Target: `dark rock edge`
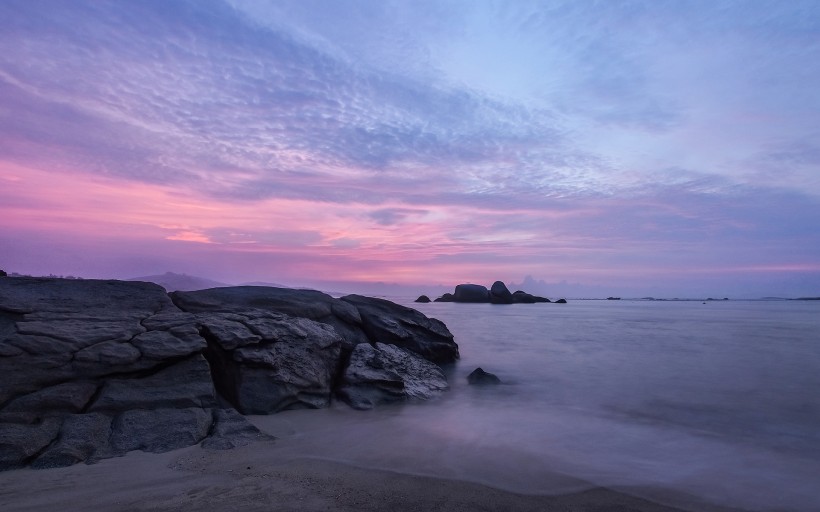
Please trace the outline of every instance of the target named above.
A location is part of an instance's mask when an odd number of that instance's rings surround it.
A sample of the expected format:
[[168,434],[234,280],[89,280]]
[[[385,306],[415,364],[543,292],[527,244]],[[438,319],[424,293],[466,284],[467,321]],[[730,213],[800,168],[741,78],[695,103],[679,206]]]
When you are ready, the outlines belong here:
[[[22,467],[50,468],[120,456],[132,450],[162,452],[200,443],[203,448],[226,449],[269,438],[247,421],[216,383],[214,349],[219,343],[206,328],[207,318],[214,315],[260,322],[252,316],[263,310],[271,313],[261,323],[277,322],[298,339],[306,326],[327,331],[330,346],[338,345],[338,359],[330,359],[328,400],[317,403],[296,400],[268,413],[291,408],[328,406],[331,398],[340,398],[359,409],[400,400],[427,398],[412,375],[413,388],[405,393],[401,374],[383,394],[384,382],[355,381],[356,389],[367,391],[367,403],[352,403],[344,372],[354,348],[364,342],[376,348],[377,367],[382,364],[378,346],[401,352],[404,366],[420,366],[405,362],[413,358],[438,365],[454,363],[459,351],[444,323],[389,301],[353,295],[336,299],[316,291],[260,287],[241,287],[166,294],[164,289],[150,283],[42,278],[9,278],[4,283],[45,287],[54,296],[40,297],[29,289],[17,294],[0,285],[0,387],[6,391],[0,394],[0,471]],[[101,304],[102,299],[71,297],[72,289],[85,286],[113,288],[138,297],[143,292],[153,308],[138,305],[139,315],[125,308],[120,319],[116,300]],[[240,293],[254,291],[270,300],[246,304],[212,301],[208,291],[220,296],[220,289]],[[249,366],[258,370],[267,355],[278,356],[274,349],[255,359],[251,357]],[[429,397],[446,388],[435,375]],[[283,345],[276,340],[252,334],[275,349]],[[36,378],[26,383],[25,361],[30,363]],[[68,327],[49,331],[49,321]],[[107,307],[102,318],[93,316]],[[86,340],[79,331],[91,332]],[[131,326],[121,333],[120,324]],[[71,344],[69,354],[62,346]]]

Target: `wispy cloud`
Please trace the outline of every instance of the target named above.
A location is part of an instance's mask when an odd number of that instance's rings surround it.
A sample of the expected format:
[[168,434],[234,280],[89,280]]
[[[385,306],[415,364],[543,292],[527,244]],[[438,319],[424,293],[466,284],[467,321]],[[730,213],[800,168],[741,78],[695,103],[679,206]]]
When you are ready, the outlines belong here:
[[[133,266],[196,256],[203,273],[219,266],[221,279],[253,280],[279,272],[297,276],[440,281],[503,274],[510,279],[526,274],[600,280],[604,274],[632,276],[644,269],[657,275],[722,268],[812,270],[820,252],[820,154],[814,142],[820,134],[820,103],[811,85],[820,82],[817,4],[753,2],[712,4],[519,2],[503,5],[481,2],[359,3],[219,1],[73,2],[8,0],[0,5],[0,228],[8,241],[28,231],[32,254],[52,243],[95,246],[99,257],[123,262],[121,273],[140,275],[165,270]],[[17,255],[11,265],[35,260]]]

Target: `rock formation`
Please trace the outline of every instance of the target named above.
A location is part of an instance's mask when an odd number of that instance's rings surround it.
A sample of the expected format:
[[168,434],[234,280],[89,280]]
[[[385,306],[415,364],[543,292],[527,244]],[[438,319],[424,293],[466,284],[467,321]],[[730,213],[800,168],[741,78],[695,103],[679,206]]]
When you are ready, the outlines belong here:
[[426,295],[422,295],[418,297],[414,302],[419,303],[430,303],[431,301],[431,299]]
[[500,281],[495,281],[491,287],[489,293],[489,299],[492,304],[513,304],[513,299],[512,295],[504,283]]
[[199,443],[208,448],[231,448],[265,437],[239,413],[265,414],[293,408],[326,407],[337,393],[356,408],[392,401],[433,397],[447,386],[440,369],[430,361],[447,364],[458,358],[458,348],[445,325],[414,310],[381,300],[352,295],[338,300],[317,291],[256,287],[240,287],[168,294],[158,285],[136,282],[11,277],[0,280],[0,470],[26,466],[45,468],[98,460],[136,450],[159,452]]
[[460,284],[456,286],[454,294],[454,301],[464,303],[485,303],[490,301],[489,292],[487,288],[481,285],[473,284]]
[[491,373],[485,371],[479,367],[469,374],[467,378],[469,384],[472,385],[482,386],[489,385],[497,385],[501,383],[500,379],[495,375]]
[[474,284],[460,284],[456,286],[454,294],[446,293],[440,297],[435,299],[434,302],[484,303],[501,304],[522,304],[545,303],[552,302],[548,299],[543,297],[535,296],[519,290],[514,293],[510,293],[510,291],[502,281],[495,281],[489,290],[485,286]]
[[369,409],[379,404],[411,399],[429,399],[448,389],[448,383],[440,367],[411,352],[392,345],[377,343],[373,346],[366,344],[357,345],[344,372],[339,394],[348,404],[357,409]]

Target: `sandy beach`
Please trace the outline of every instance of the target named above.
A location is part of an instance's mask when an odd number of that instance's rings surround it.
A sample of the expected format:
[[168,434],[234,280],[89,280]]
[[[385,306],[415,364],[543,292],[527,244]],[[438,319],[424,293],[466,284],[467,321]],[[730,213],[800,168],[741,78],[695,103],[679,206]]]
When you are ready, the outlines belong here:
[[[333,461],[294,457],[287,454],[288,440],[260,442],[234,450],[212,451],[195,446],[162,454],[131,452],[126,457],[104,460],[96,464],[48,470],[17,470],[0,473],[0,500],[5,511],[30,512],[61,510],[154,511],[219,511],[230,510],[325,511],[329,510],[350,511],[447,511],[498,510],[513,511],[664,512],[706,510],[729,510],[694,505],[684,509],[665,506],[620,492],[598,488],[551,496],[517,494],[474,483],[361,468]],[[584,484],[556,474],[556,483],[565,478],[567,485]]]

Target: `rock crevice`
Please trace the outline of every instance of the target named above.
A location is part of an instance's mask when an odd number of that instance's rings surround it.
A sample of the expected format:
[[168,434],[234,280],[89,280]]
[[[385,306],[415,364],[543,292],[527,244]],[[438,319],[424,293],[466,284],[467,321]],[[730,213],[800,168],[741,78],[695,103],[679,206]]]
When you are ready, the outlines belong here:
[[287,409],[327,407],[337,395],[358,409],[396,401],[428,399],[447,389],[447,382],[437,364],[453,363],[458,357],[458,348],[445,325],[414,310],[381,300],[352,295],[338,300],[318,291],[260,287],[238,287],[166,294],[164,289],[151,283],[37,278],[0,279],[0,470],[28,466],[39,468],[57,467],[121,455],[132,450],[159,452],[199,443],[205,448],[224,449],[267,438],[240,414],[268,414]]

